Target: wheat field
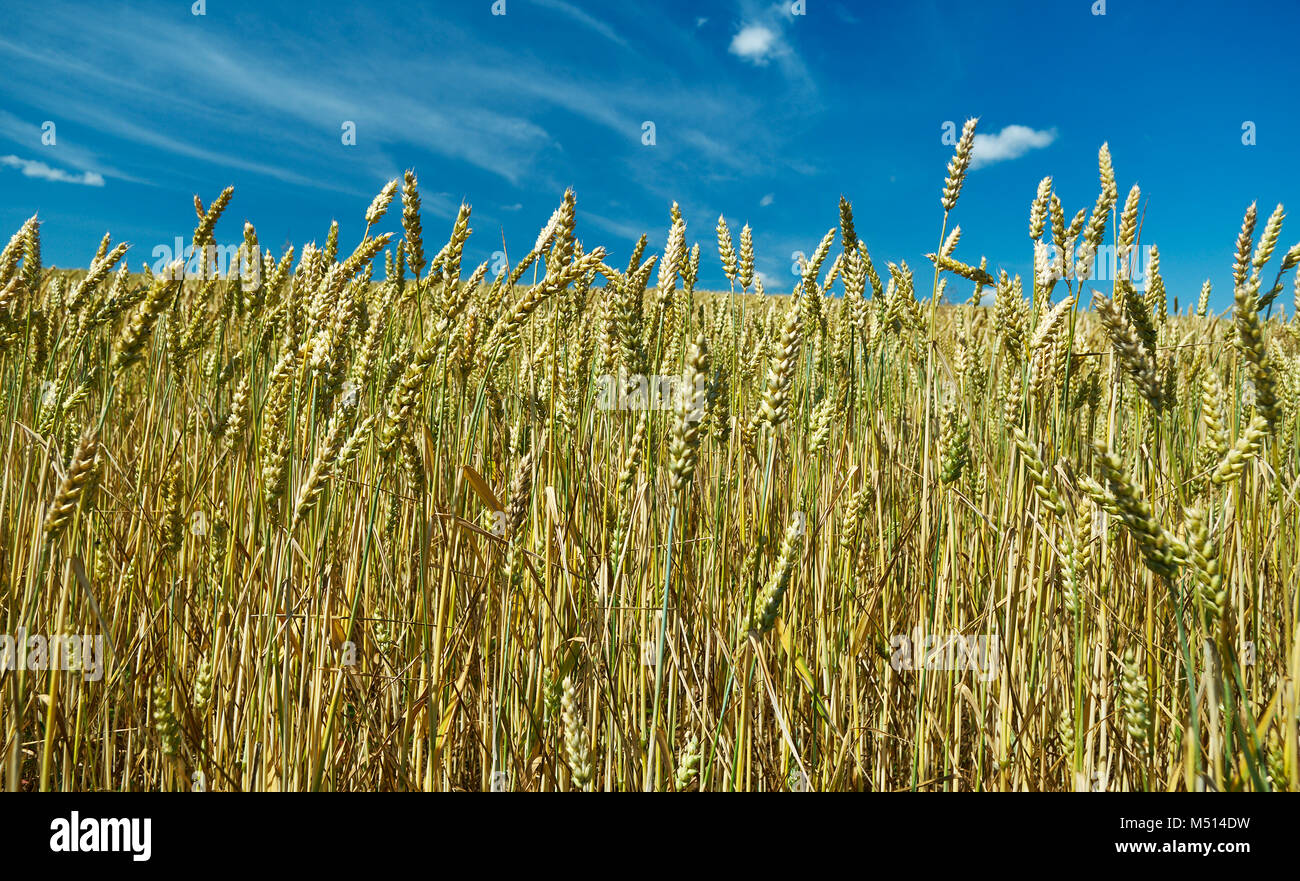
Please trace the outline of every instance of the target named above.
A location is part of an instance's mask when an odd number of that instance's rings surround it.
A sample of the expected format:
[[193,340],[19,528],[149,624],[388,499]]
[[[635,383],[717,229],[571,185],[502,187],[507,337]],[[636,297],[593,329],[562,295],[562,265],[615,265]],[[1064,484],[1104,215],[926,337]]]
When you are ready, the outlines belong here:
[[[415,174],[391,182],[357,223],[330,226],[325,243],[269,254],[247,223],[234,268],[128,272],[128,247],[105,237],[86,271],[44,269],[37,217],[20,228],[0,255],[0,620],[10,640],[0,681],[0,780],[5,790],[656,790],[660,791],[1285,790],[1297,788],[1300,326],[1278,308],[1300,247],[1275,255],[1284,216],[1248,210],[1235,251],[1233,310],[1211,315],[1209,292],[1167,292],[1139,231],[1139,189],[1121,199],[1107,148],[1100,149],[1100,196],[1071,218],[1045,179],[1030,201],[1031,279],[961,253],[957,205],[971,159],[972,120],[950,161],[930,266],[872,261],[846,200],[789,294],[764,292],[750,229],[688,230],[675,205],[663,251],[618,261],[578,238],[582,213],[568,192],[528,253],[501,267],[461,266],[472,219],[464,206],[444,245],[427,233]],[[82,675],[20,651],[28,634],[88,649],[102,636],[102,676]],[[206,206],[196,198],[195,250],[205,255],[237,209],[229,189]],[[730,289],[697,291],[701,262],[719,260]],[[376,234],[391,206],[401,230]],[[1140,287],[1128,268],[1148,255]]]

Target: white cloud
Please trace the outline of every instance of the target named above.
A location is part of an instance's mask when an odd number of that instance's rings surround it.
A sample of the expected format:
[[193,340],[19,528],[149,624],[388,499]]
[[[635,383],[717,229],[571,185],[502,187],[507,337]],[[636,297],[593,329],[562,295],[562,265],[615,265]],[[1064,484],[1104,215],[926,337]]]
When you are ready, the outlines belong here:
[[70,173],[62,169],[52,167],[41,161],[21,158],[15,155],[0,156],[0,164],[19,169],[24,176],[60,182],[99,187],[105,186],[105,178],[97,172],[87,171],[77,174]]
[[1056,129],[1038,131],[1026,126],[1013,124],[1005,127],[997,134],[976,134],[974,140],[971,167],[977,168],[998,162],[1018,158],[1031,150],[1045,147],[1054,142],[1057,136]]
[[[95,175],[143,184],[149,182],[132,176],[113,166],[104,163],[94,152],[69,142],[60,132],[57,149],[50,151],[51,155],[57,153],[60,164],[78,171],[90,172],[92,181]],[[19,148],[27,148],[43,141],[44,130],[33,121],[23,119],[0,109],[0,139],[7,139]]]
[[759,204],[762,207],[770,206],[774,201],[774,193],[768,193],[761,198]]
[[802,93],[799,100],[808,101],[816,91],[816,85],[792,40],[798,26],[798,20],[790,3],[767,0],[740,0],[740,14],[728,51],[742,60],[759,67],[773,63],[792,88]]
[[729,48],[730,52],[756,65],[765,65],[780,47],[780,40],[777,32],[765,25],[759,24],[750,24],[743,27],[734,36]]
[[709,19],[706,17],[698,17],[696,20],[695,25],[696,29],[701,27],[708,22]]

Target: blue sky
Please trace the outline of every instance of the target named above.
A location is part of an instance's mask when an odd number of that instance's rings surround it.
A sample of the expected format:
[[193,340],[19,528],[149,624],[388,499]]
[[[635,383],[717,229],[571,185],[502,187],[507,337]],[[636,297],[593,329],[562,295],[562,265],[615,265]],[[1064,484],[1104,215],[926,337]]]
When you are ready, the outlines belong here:
[[[7,8],[0,49],[0,227],[6,236],[39,210],[47,265],[85,266],[104,231],[132,243],[131,268],[194,228],[193,193],[208,201],[229,183],[236,189],[217,241],[236,243],[248,218],[266,246],[324,240],[330,219],[340,220],[344,246],[360,238],[364,208],[386,181],[412,166],[422,180],[427,240],[441,242],[462,199],[473,205],[471,256],[478,263],[505,242],[514,257],[525,252],[569,185],[578,195],[579,238],[590,248],[602,243],[621,264],[641,231],[662,246],[675,199],[705,255],[702,284],[721,286],[712,229],[720,212],[734,227],[753,224],[758,262],[772,292],[790,290],[792,251],[811,249],[834,222],[841,192],[854,202],[858,231],[878,264],[903,259],[918,267],[938,243],[942,178],[952,147],[942,142],[944,124],[978,116],[984,134],[1032,130],[1026,138],[984,144],[984,163],[970,174],[954,217],[964,230],[957,257],[1029,275],[1028,211],[1038,180],[1051,174],[1069,216],[1097,197],[1097,147],[1109,141],[1122,197],[1136,181],[1147,200],[1142,240],[1159,245],[1167,287],[1185,309],[1207,277],[1215,281],[1214,307],[1227,307],[1233,242],[1246,205],[1298,204],[1295,165],[1300,133],[1292,89],[1300,77],[1293,43],[1300,14],[1292,3],[1107,2],[1105,15],[1093,15],[1093,0],[1008,3],[804,1],[798,16],[788,3],[505,0],[505,15],[492,15],[493,0],[398,4],[238,2],[206,0],[206,16],[193,15],[190,2],[43,3]],[[1280,251],[1300,237],[1299,223],[1284,227]],[[343,122],[356,125],[356,145],[342,144]],[[1242,145],[1242,125],[1254,122],[1256,144]],[[56,144],[41,143],[44,122],[55,124]],[[654,122],[655,145],[643,145],[643,123]]]

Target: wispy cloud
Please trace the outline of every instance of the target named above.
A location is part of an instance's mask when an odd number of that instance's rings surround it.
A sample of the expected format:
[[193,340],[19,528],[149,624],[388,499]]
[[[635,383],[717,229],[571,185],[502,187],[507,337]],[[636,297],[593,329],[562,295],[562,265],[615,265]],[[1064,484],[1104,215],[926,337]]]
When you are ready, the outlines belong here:
[[[716,65],[718,57],[693,36],[696,16],[666,23],[661,39],[682,46],[672,66],[652,52],[640,65],[659,85],[648,92],[641,77],[617,77],[598,69],[551,64],[541,50],[501,45],[440,16],[418,24],[435,29],[444,52],[422,55],[399,34],[393,54],[403,56],[400,84],[439,83],[435,95],[415,86],[393,86],[394,65],[385,57],[308,74],[314,57],[332,53],[332,32],[306,39],[278,40],[272,31],[238,42],[197,37],[193,24],[145,14],[128,27],[116,16],[85,10],[78,30],[69,34],[47,20],[25,22],[40,39],[18,42],[0,37],[0,60],[22,59],[10,84],[0,84],[0,97],[20,95],[26,104],[56,111],[109,150],[115,140],[141,149],[113,152],[133,159],[132,172],[171,178],[224,178],[203,165],[253,174],[291,185],[370,195],[371,187],[412,164],[429,168],[426,152],[456,164],[433,167],[480,192],[485,185],[481,170],[510,184],[499,204],[513,204],[525,188],[551,190],[582,182],[565,147],[576,130],[600,140],[603,134],[574,126],[574,116],[614,135],[600,142],[613,160],[637,169],[630,180],[645,193],[681,199],[684,169],[703,187],[789,166],[788,131],[765,124],[762,111],[771,98],[731,79],[692,81],[692,72]],[[579,9],[580,0],[529,0],[548,28],[595,33],[623,47],[618,17]],[[800,63],[784,34],[796,26],[778,7],[742,0],[743,19],[763,24],[779,37],[772,64],[795,86],[801,84]],[[142,60],[132,75],[107,62],[102,45],[112,45]],[[650,151],[639,140],[644,119],[658,124],[660,146]],[[57,165],[114,178],[107,170],[59,155]],[[343,120],[355,122],[357,147],[340,147],[338,127]],[[355,40],[390,38],[361,24]],[[798,114],[811,113],[812,102],[800,100]],[[707,28],[727,40],[714,17]],[[23,156],[22,139],[5,150]],[[189,99],[194,93],[211,96],[199,105]]]
[[0,157],[0,165],[19,169],[24,176],[58,182],[100,187],[105,185],[105,178],[97,172],[86,171],[78,174],[53,167],[39,160],[25,159],[11,154]]
[[655,230],[644,229],[631,222],[609,218],[579,207],[577,214],[579,226],[585,221],[601,229],[627,240],[634,241],[643,233],[647,235],[648,239],[654,239],[657,234]]
[[759,204],[762,207],[767,207],[773,204],[775,198],[774,193],[767,193],[760,199]]
[[[58,164],[82,172],[89,172],[91,180],[98,177],[122,180],[134,183],[149,183],[102,161],[97,154],[81,146],[68,142],[66,134],[61,134],[55,144],[41,146],[41,151],[46,152],[52,158],[57,155]],[[7,139],[20,149],[43,143],[43,129],[32,121],[23,119],[4,110],[0,110],[0,139]],[[102,186],[102,183],[90,185]]]
[[608,24],[565,0],[530,0],[533,4],[562,14],[581,26],[590,30],[621,46],[627,47],[627,41]]
[[1013,124],[1005,127],[996,134],[976,134],[974,140],[971,167],[976,168],[1020,157],[1031,150],[1043,148],[1054,142],[1057,136],[1056,128],[1040,131],[1023,125]]
[[[336,184],[339,155],[338,125],[345,119],[358,123],[358,141],[370,144],[373,156],[397,144],[415,144],[518,183],[534,155],[551,140],[544,129],[526,119],[496,109],[500,102],[487,102],[465,77],[459,97],[431,103],[418,94],[382,88],[371,68],[348,69],[331,78],[302,76],[302,56],[260,53],[250,47],[195,41],[193,35],[165,19],[149,19],[145,27],[122,28],[114,19],[96,19],[89,32],[148,61],[180,84],[174,90],[147,87],[153,76],[124,81],[107,65],[84,64],[77,55],[94,53],[94,46],[23,47],[0,39],[0,48],[61,74],[32,81],[25,91],[35,99],[59,105],[65,113],[111,135],[162,150],[303,185],[347,189]],[[122,114],[108,111],[112,97],[130,93],[133,103],[175,120],[190,120],[191,125],[170,127],[175,135],[162,134],[168,127],[132,123]],[[236,140],[264,144],[267,121],[274,126],[274,156],[264,155],[259,163],[246,154],[208,145]],[[449,62],[429,78],[447,83],[456,71]],[[225,137],[193,141],[190,135],[219,128]],[[198,93],[215,96],[197,108],[183,96]],[[61,87],[62,75],[72,69],[81,76]]]
[[[249,128],[251,115],[247,103],[242,114],[228,114],[214,101],[202,105],[202,115],[196,119],[193,107],[185,107],[184,93],[190,89],[177,89],[174,95],[118,78],[108,67],[86,63],[76,56],[76,49],[20,46],[0,39],[0,54],[7,52],[33,62],[23,68],[33,77],[24,87],[24,96],[32,102],[58,108],[61,117],[76,119],[81,126],[134,144],[212,164],[257,173],[292,184],[347,191],[336,183],[292,171],[280,163],[254,161],[247,152],[237,153],[214,148],[215,138],[202,138],[202,145],[191,142],[192,133],[203,133],[215,125],[232,135]],[[189,86],[206,94],[228,94],[231,88],[219,69],[196,79],[191,71],[200,64],[203,47],[185,41],[163,39],[155,45],[157,62],[170,52],[178,59],[189,57],[188,63],[177,63],[173,76],[183,77]],[[167,126],[135,123],[112,102],[125,94],[151,109],[155,114],[188,123],[177,127],[186,134],[173,136],[164,133]],[[114,45],[144,48],[143,38],[125,31],[101,31],[112,34]],[[42,76],[43,71],[60,71],[60,76]],[[154,22],[158,28],[167,28],[166,23]],[[60,156],[69,148],[59,145]]]

